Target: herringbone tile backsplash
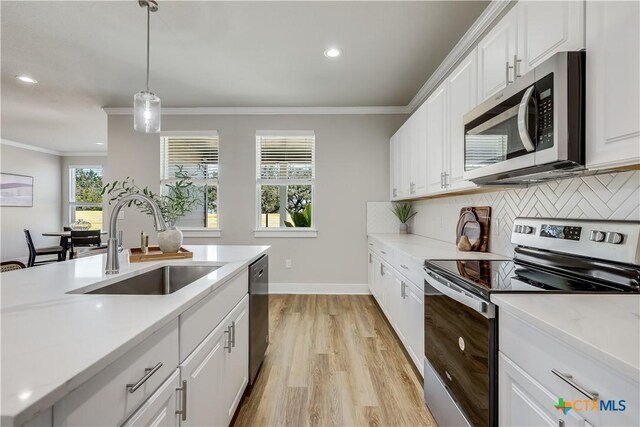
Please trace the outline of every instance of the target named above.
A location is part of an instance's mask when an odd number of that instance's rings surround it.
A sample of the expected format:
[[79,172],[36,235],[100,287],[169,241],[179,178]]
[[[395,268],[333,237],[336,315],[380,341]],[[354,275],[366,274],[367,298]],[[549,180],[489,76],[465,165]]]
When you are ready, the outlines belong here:
[[513,256],[513,247],[509,241],[514,218],[519,216],[542,217],[631,220],[640,221],[640,171],[625,172],[590,176],[554,181],[501,191],[456,196],[418,201],[414,203],[418,214],[411,225],[411,233],[455,243],[455,231],[460,209],[465,206],[492,206],[492,219],[489,251],[508,256]]

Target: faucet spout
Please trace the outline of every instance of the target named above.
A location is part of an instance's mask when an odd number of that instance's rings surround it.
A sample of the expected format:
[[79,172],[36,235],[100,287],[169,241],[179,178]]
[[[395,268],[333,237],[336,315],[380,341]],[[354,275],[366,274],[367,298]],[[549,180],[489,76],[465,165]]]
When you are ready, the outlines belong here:
[[152,198],[142,194],[130,194],[119,199],[111,213],[109,221],[109,234],[107,252],[107,257],[105,269],[105,274],[119,274],[118,244],[117,239],[117,218],[120,211],[124,206],[133,201],[140,201],[146,203],[151,210],[155,228],[158,232],[165,231],[167,227],[158,205]]

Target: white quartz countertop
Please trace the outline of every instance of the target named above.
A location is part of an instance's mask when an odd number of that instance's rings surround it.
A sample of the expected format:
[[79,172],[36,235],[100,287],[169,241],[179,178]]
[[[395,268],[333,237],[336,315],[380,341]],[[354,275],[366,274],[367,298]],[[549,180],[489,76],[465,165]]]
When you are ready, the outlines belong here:
[[403,235],[395,233],[391,234],[373,233],[368,236],[376,240],[381,243],[403,252],[419,261],[421,263],[427,260],[454,260],[475,259],[479,260],[510,259],[509,257],[486,252],[467,252],[458,250],[455,244],[412,234],[407,234]]
[[[120,254],[120,275],[104,275],[105,254],[30,268],[25,270],[3,273],[0,278],[1,310],[1,425],[20,425],[39,412],[48,408],[139,343],[248,266],[268,250],[268,246],[185,246],[194,253],[193,259],[135,263],[129,263],[127,251]],[[119,295],[73,294],[67,293],[79,288],[94,287],[96,283],[110,283],[151,270],[159,266],[178,264],[214,265],[221,267],[195,282],[169,295]]]
[[638,379],[640,375],[640,295],[595,295],[591,294],[537,295],[528,293],[526,294],[500,294],[491,296],[491,301],[498,305],[500,311],[506,311],[542,330],[552,335],[581,352],[632,378]]

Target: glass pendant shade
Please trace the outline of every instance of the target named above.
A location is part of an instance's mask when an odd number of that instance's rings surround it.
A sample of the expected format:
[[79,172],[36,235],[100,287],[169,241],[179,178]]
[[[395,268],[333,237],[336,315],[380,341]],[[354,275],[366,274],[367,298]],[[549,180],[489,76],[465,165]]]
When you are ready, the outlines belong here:
[[161,102],[160,98],[151,92],[147,91],[141,91],[134,95],[134,130],[139,132],[150,133],[158,133],[161,129]]

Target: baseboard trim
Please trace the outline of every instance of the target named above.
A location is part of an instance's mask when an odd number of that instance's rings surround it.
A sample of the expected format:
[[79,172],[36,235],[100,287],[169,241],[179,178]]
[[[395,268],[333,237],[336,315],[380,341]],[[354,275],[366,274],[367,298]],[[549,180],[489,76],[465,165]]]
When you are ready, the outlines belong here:
[[369,288],[368,284],[350,284],[328,283],[269,283],[269,294],[322,294],[345,295],[366,295],[370,294]]

